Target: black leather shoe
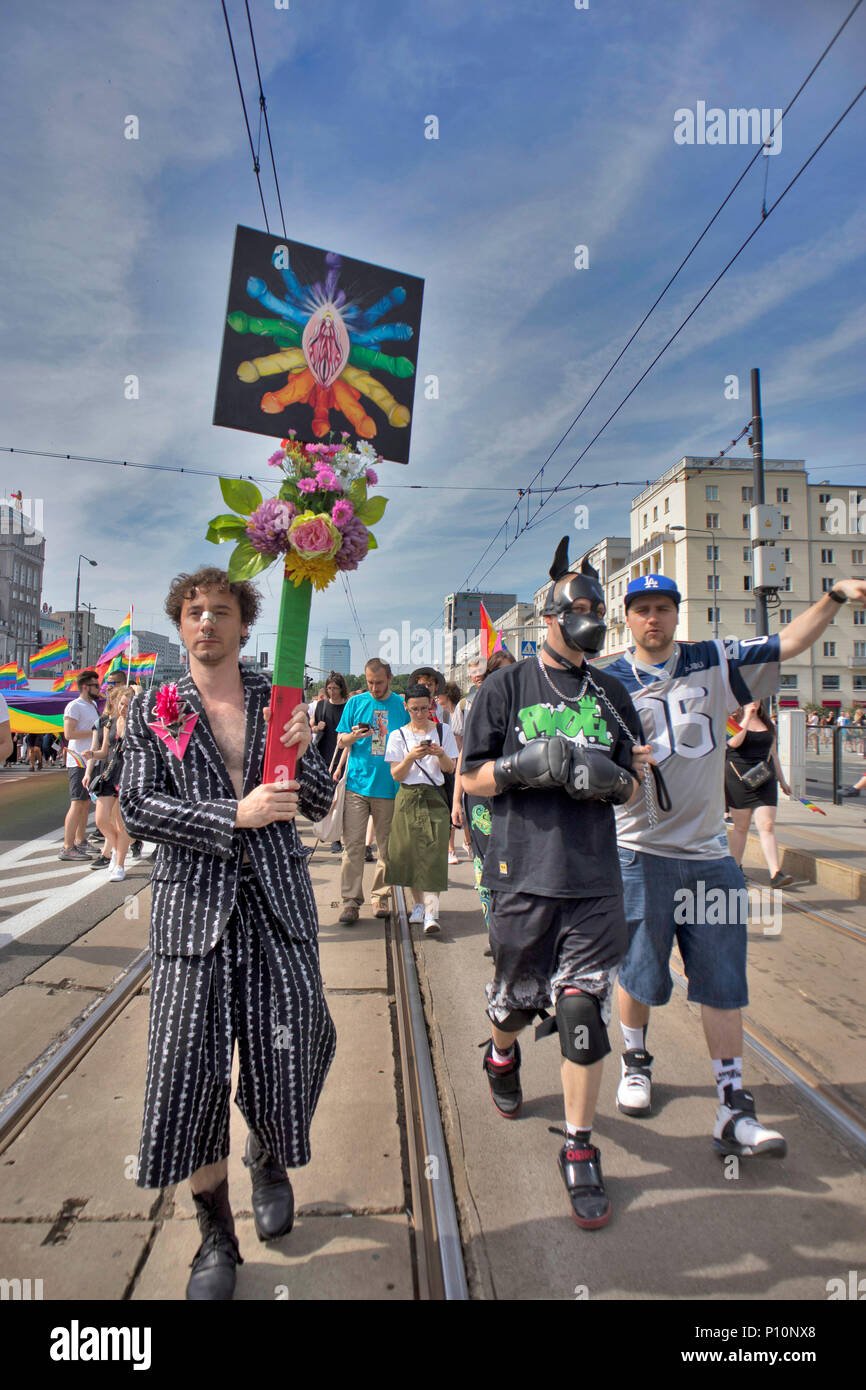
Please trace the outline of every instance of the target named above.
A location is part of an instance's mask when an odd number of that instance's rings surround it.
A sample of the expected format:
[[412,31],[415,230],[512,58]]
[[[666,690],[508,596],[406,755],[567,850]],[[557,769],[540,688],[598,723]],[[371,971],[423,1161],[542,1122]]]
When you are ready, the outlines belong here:
[[256,1231],[260,1240],[264,1242],[276,1239],[289,1233],[294,1223],[294,1197],[293,1190],[285,1169],[279,1166],[265,1150],[256,1136],[251,1131],[247,1140],[244,1163],[250,1170],[252,1182],[252,1202]]
[[192,1194],[202,1239],[202,1243],[192,1262],[192,1271],[187,1285],[186,1299],[190,1301],[231,1301],[234,1292],[236,1277],[236,1266],[243,1263],[234,1232],[234,1223],[228,1200],[228,1184],[225,1178],[218,1188],[210,1193]]

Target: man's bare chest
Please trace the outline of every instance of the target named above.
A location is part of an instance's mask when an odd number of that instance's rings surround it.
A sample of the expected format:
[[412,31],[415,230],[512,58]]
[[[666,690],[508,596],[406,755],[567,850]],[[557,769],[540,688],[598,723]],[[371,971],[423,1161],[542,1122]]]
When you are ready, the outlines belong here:
[[205,712],[237,796],[242,797],[244,757],[246,734],[246,722],[243,701],[236,702],[222,702],[204,701]]

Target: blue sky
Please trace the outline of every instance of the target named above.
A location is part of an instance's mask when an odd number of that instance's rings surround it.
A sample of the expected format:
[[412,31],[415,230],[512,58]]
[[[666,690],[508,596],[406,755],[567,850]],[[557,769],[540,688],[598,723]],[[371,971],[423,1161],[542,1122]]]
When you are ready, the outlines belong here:
[[[718,5],[596,0],[579,12],[570,0],[292,1],[250,0],[289,237],[425,277],[418,377],[438,376],[438,400],[416,391],[410,467],[384,467],[379,484],[391,502],[377,533],[380,547],[350,579],[370,655],[383,628],[436,626],[444,594],[461,585],[514,501],[514,493],[472,490],[523,485],[544,460],[754,151],[749,145],[676,145],[673,112],[682,107],[784,107],[851,6],[850,1]],[[4,446],[266,475],[271,441],[210,424],[235,224],[264,225],[219,0],[119,6],[83,2],[22,7],[4,18],[5,79],[0,366]],[[749,367],[761,367],[767,457],[804,457],[812,477],[862,484],[865,208],[862,164],[866,98],[851,113],[569,481],[652,478],[684,454],[715,454],[747,420]],[[216,480],[0,455],[1,485],[43,499],[47,552],[43,597],[57,609],[72,606],[78,551],[99,560],[81,587],[102,622],[120,621],[130,601],[142,626],[170,631],[161,604],[173,574],[228,555],[203,541],[208,517],[223,509]],[[859,88],[866,45],[866,7],[857,14],[783,123],[781,152],[755,167],[544,475],[558,479],[759,219],[765,169],[772,202]],[[572,521],[568,509],[527,533],[486,577],[483,587],[527,596],[544,579],[556,541]],[[351,636],[355,670],[365,657],[340,583],[314,601],[308,660],[317,665],[321,635]],[[631,488],[589,496],[591,529],[575,534],[574,550],[626,529]],[[255,137],[258,100],[243,4],[227,2]],[[261,633],[276,628],[278,582],[265,576]],[[264,139],[263,184],[272,228],[280,226]],[[724,399],[724,378],[739,374],[741,400]],[[124,400],[124,377],[140,377],[140,399]],[[139,116],[140,139],[123,139],[126,115]],[[589,247],[589,269],[574,269],[575,245]],[[424,139],[426,116],[439,118],[439,139]],[[406,482],[437,484],[446,492],[397,489]],[[502,549],[492,548],[471,587]]]

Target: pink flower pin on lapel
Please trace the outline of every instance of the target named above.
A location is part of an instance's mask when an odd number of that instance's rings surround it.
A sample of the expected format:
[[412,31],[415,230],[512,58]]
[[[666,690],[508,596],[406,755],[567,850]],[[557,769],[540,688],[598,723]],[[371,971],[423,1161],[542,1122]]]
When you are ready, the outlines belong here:
[[190,710],[185,701],[179,700],[176,683],[168,683],[159,688],[154,705],[154,712],[157,717],[154,721],[148,721],[148,725],[174,756],[179,759],[183,758],[193,730],[198,719],[198,714]]

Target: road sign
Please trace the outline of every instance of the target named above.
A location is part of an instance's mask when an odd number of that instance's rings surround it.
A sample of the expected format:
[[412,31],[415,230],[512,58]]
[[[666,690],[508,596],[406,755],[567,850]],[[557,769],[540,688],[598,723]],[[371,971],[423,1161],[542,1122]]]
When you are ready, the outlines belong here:
[[524,640],[521,644],[521,657],[524,658],[536,654],[537,646],[535,641]]

